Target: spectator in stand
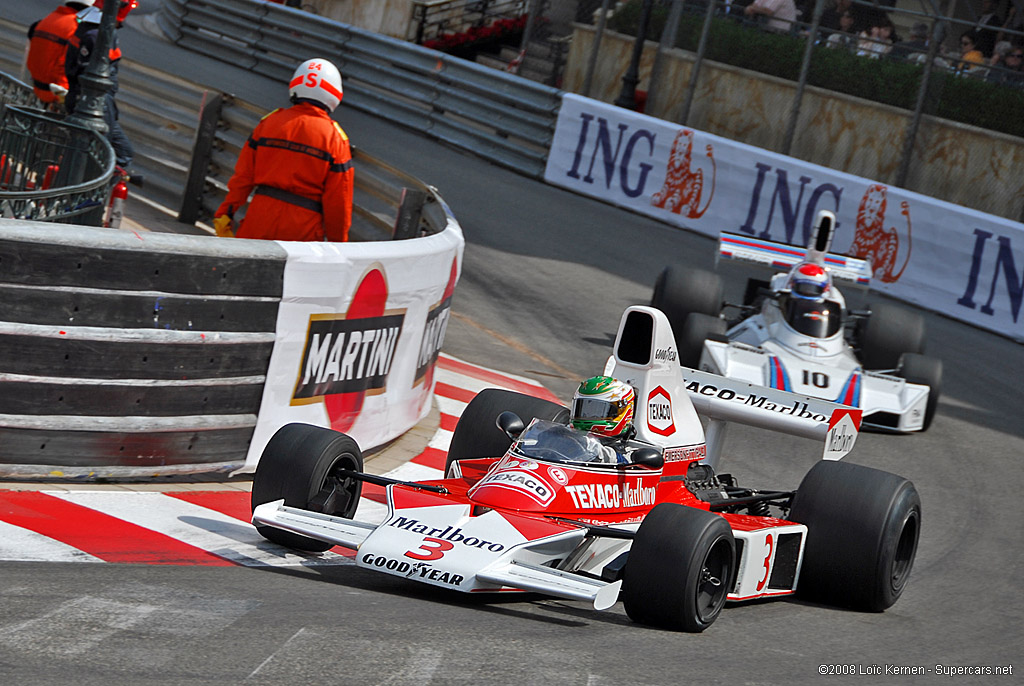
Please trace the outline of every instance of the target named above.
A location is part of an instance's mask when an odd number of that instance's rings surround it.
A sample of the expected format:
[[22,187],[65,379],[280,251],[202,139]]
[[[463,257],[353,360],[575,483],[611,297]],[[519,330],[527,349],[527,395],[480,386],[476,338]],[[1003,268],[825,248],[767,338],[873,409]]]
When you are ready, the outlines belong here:
[[877,59],[889,53],[893,46],[895,29],[888,17],[882,17],[866,31],[860,33],[857,48],[857,55],[873,59]]
[[971,29],[962,33],[960,40],[960,56],[954,63],[953,68],[955,75],[982,75],[985,70],[985,59],[983,54],[977,47],[978,36],[976,32]]
[[66,54],[68,45],[78,26],[77,14],[94,4],[94,0],[69,0],[42,19],[32,24],[28,30],[29,46],[26,64],[32,79],[34,93],[45,108],[61,110],[68,91],[69,84],[65,71]]
[[832,48],[842,48],[850,52],[855,52],[857,47],[858,40],[856,34],[853,33],[853,27],[855,23],[855,19],[852,11],[849,8],[840,15],[838,30],[829,35],[825,46]]
[[922,22],[917,22],[911,27],[908,40],[897,42],[889,53],[890,58],[898,60],[922,63],[927,59],[927,55],[929,43],[929,26]]
[[1003,40],[1008,40],[1015,42],[1022,39],[1021,37],[1013,34],[1006,33],[1007,30],[1019,33],[1024,33],[1024,14],[1018,11],[1016,5],[1011,2],[1007,15],[1007,18],[1003,25],[1002,29],[997,36],[997,42]]
[[794,0],[755,0],[744,9],[744,14],[748,18],[764,22],[764,27],[770,30],[786,33],[790,32],[797,17],[797,12]]
[[998,38],[999,30],[1004,24],[1004,19],[997,14],[997,5],[996,0],[981,0],[981,7],[982,12],[975,28],[977,35],[977,49],[987,58],[992,58],[993,50]]
[[1010,45],[1011,47],[1004,57],[1001,64],[990,70],[987,78],[990,82],[1024,89],[1024,41],[1019,41]]
[[841,19],[844,14],[848,12],[854,17],[854,7],[851,0],[833,0],[824,8],[819,24],[820,33],[822,40],[826,40],[833,33],[840,30],[849,31],[848,29],[842,29],[841,24]]

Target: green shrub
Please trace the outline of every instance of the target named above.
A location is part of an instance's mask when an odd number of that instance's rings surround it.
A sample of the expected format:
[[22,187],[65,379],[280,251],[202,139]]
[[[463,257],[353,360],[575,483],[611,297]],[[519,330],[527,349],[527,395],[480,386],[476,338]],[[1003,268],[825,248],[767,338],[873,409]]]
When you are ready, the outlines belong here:
[[[859,57],[845,50],[815,46],[807,79],[810,85],[909,110],[914,109],[923,72],[923,66],[893,60]],[[986,82],[978,79],[957,77],[943,70],[933,68],[925,108],[927,114],[1017,136],[1024,137],[1024,91]],[[705,58],[714,61],[794,81],[798,80],[805,47],[805,38],[763,31],[754,26],[724,18],[715,18],[712,22]],[[706,11],[698,6],[691,6],[682,15],[677,32],[676,47],[693,52],[697,49]],[[641,10],[641,0],[630,0],[610,18],[608,25],[611,30],[636,36]],[[647,33],[648,40],[658,40],[668,18],[668,7],[659,4],[653,9]]]

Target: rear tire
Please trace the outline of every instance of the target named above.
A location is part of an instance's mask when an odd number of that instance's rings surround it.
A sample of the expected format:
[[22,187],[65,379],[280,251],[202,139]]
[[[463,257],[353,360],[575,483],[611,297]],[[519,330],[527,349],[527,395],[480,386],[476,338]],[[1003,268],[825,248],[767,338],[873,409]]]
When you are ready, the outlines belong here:
[[904,353],[923,353],[925,345],[925,319],[920,313],[886,303],[878,303],[870,307],[871,313],[867,319],[862,321],[859,328],[860,362],[866,370],[896,370]]
[[695,313],[718,317],[721,311],[723,300],[723,286],[721,277],[716,273],[703,270],[678,268],[670,266],[664,269],[656,280],[651,301],[651,306],[662,311],[667,317],[677,335],[681,333],[689,315]]
[[919,539],[921,520],[920,498],[913,484],[905,478],[886,472],[850,463],[821,461],[817,463],[804,477],[794,498],[788,519],[808,526],[807,540],[797,590],[799,596],[812,600],[867,611],[880,612],[893,605],[901,595],[909,578]]
[[491,388],[483,390],[475,396],[462,413],[452,436],[445,467],[446,476],[452,463],[458,460],[502,456],[511,445],[511,440],[496,424],[497,416],[507,410],[518,415],[527,426],[533,418],[564,422],[569,419],[569,410],[563,406],[546,400],[507,390]]
[[706,630],[718,617],[734,584],[736,570],[735,543],[731,528],[723,517],[709,512],[673,503],[663,503],[654,507],[643,521],[631,546],[625,566],[622,597],[626,612],[633,621],[696,633]]
[[941,360],[913,353],[903,354],[900,365],[899,375],[910,383],[921,384],[929,387],[929,392],[922,431],[926,431],[930,427],[936,411],[939,398],[941,394],[943,368]]
[[[252,486],[251,503],[253,511],[258,505],[283,499],[286,506],[315,511],[338,517],[352,518],[355,513],[361,493],[361,481],[339,475],[337,471],[344,469],[361,472],[363,468],[361,449],[350,436],[330,429],[301,423],[291,423],[280,428],[267,444],[258,463]],[[332,548],[333,544],[267,526],[257,526],[258,532],[268,540],[290,548],[313,552],[322,552]]]
[[705,340],[711,338],[724,339],[727,332],[726,322],[719,317],[698,313],[692,313],[687,319],[681,330],[677,329],[676,341],[679,352],[679,361],[682,366],[697,369],[699,364],[704,347]]

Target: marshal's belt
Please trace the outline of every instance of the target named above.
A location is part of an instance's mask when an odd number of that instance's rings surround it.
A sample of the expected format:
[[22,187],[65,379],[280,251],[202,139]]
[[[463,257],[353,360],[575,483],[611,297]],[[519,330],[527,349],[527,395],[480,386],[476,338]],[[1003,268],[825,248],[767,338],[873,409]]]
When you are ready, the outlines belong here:
[[255,189],[255,195],[262,195],[282,201],[315,212],[322,214],[323,211],[321,203],[301,195],[272,186],[262,185],[258,185]]

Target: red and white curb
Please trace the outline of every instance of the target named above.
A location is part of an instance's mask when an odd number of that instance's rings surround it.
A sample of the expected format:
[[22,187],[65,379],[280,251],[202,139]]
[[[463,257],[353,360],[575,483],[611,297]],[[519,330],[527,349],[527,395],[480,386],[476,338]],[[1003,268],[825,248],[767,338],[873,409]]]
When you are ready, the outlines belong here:
[[[284,549],[263,539],[250,523],[250,493],[239,490],[157,492],[112,490],[74,490],[0,491],[0,561],[98,562],[219,566],[277,566],[350,564],[353,552],[336,548],[323,554],[303,554]],[[440,479],[454,428],[467,403],[484,388],[503,388],[558,401],[545,387],[531,380],[473,365],[442,354],[436,368],[435,401],[440,412],[440,426],[421,454],[386,475],[399,480]],[[386,513],[382,489],[366,484],[356,517],[364,521],[381,521]]]

